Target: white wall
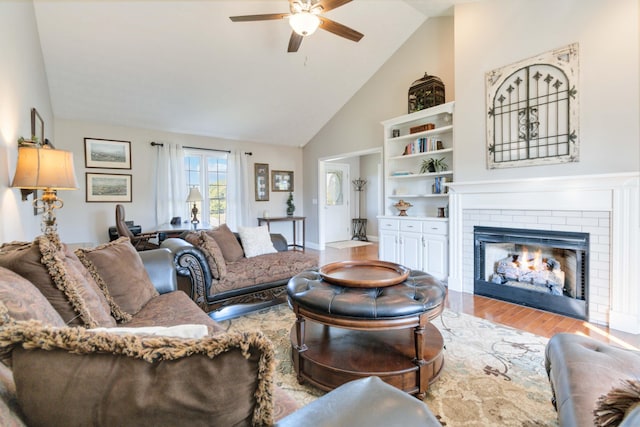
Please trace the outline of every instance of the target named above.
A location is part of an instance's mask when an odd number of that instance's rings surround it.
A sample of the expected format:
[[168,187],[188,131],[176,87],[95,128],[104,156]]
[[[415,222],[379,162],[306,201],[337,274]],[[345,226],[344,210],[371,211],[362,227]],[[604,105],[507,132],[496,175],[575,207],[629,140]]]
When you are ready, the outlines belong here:
[[360,217],[367,218],[367,236],[371,238],[377,238],[378,232],[378,226],[377,215],[379,214],[381,203],[380,199],[381,185],[379,173],[380,173],[382,164],[382,157],[381,153],[376,153],[363,156],[360,159],[360,177],[367,180],[362,196],[362,213]]
[[408,90],[413,81],[422,78],[425,72],[439,77],[444,81],[447,101],[455,99],[453,79],[453,18],[449,17],[428,19],[408,40],[319,132],[303,149],[304,163],[304,205],[307,218],[307,240],[314,244],[318,244],[318,205],[312,202],[318,199],[318,159],[382,147],[383,143],[383,128],[380,122],[387,119],[407,113],[407,102]]
[[30,112],[32,107],[37,109],[45,124],[45,137],[52,138],[54,126],[46,76],[36,24],[32,1],[1,1],[0,6],[0,50],[3,60],[0,70],[0,218],[0,243],[15,240],[29,240],[40,233],[40,216],[33,216],[32,196],[25,202],[21,201],[20,190],[9,188],[14,175],[17,158],[17,139],[22,136],[31,137],[31,129]]
[[[640,169],[639,98],[639,53],[638,0],[486,0],[455,6],[455,83],[456,87],[455,152],[454,168],[457,182],[636,171]],[[484,76],[486,72],[575,42],[579,44],[579,83],[577,89],[580,93],[580,162],[567,164],[491,170],[486,169],[486,145],[485,124],[486,116]]]
[[[249,181],[254,182],[253,163],[268,163],[271,170],[285,170],[294,172],[294,203],[296,207],[296,215],[303,215],[302,199],[297,190],[303,188],[302,159],[302,150],[298,148],[234,141],[217,138],[189,135],[71,120],[56,120],[55,147],[73,151],[76,174],[80,186],[79,190],[60,192],[59,196],[64,200],[65,206],[57,214],[59,224],[58,229],[62,240],[69,243],[76,242],[99,243],[108,241],[108,227],[115,225],[115,203],[85,203],[86,173],[115,173],[132,174],[132,203],[124,203],[127,218],[142,226],[143,231],[153,230],[156,225],[155,216],[154,181],[156,148],[149,145],[151,141],[180,143],[186,146],[253,152],[249,159]],[[84,137],[131,141],[132,170],[86,169],[84,161]],[[272,217],[286,215],[286,201],[288,193],[270,191],[270,200],[265,202],[255,202],[253,187],[251,185],[250,204],[251,218],[262,216],[264,210],[268,210]],[[281,233],[291,238],[291,226],[279,228],[280,224],[272,224],[272,231]],[[257,220],[253,220],[248,226],[257,226]]]

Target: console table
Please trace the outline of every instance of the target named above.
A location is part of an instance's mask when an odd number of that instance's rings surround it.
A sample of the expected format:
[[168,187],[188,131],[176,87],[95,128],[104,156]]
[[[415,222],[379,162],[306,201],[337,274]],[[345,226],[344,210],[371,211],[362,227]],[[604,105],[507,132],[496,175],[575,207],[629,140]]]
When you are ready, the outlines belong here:
[[[304,250],[305,248],[305,223],[306,217],[300,216],[287,216],[283,217],[261,217],[257,218],[258,226],[261,226],[265,222],[270,232],[270,224],[273,222],[292,222],[293,230],[293,242],[287,246],[294,248],[294,250],[297,248]],[[298,244],[296,234],[297,229],[296,225],[297,221],[302,223],[302,244]]]

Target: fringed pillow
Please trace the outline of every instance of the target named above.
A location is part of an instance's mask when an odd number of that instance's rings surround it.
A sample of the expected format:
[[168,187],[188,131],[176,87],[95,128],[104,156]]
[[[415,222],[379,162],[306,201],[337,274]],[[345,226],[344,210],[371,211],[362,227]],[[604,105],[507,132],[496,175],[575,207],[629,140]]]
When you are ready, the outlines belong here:
[[[19,402],[29,425],[50,427],[76,425],[146,425],[163,426],[186,425],[273,425],[273,381],[275,357],[272,343],[260,332],[230,333],[194,339],[131,335],[117,335],[101,332],[92,332],[82,328],[61,328],[43,327],[38,321],[9,322],[0,328],[0,348],[13,348],[13,372]],[[226,392],[227,387],[235,392]]]
[[83,325],[87,327],[110,326],[116,326],[115,318],[111,317],[111,312],[108,302],[92,277],[73,252],[60,242],[57,235],[51,234],[37,237],[33,242],[14,242],[0,246],[0,265],[13,271],[34,284],[56,310],[68,325]]
[[244,257],[244,252],[242,247],[236,237],[226,224],[223,224],[214,229],[206,231],[208,235],[215,240],[221,250],[225,260],[228,262],[235,262]]
[[76,249],[75,253],[94,279],[109,302],[113,316],[120,321],[126,322],[131,320],[131,316],[136,314],[150,300],[158,295],[139,255],[126,236],[113,241],[93,248]]
[[221,249],[214,238],[209,235],[206,231],[201,231],[197,232],[191,232],[185,235],[184,239],[199,249],[204,254],[211,271],[212,279],[221,280],[227,275],[227,268],[225,259]]
[[594,413],[595,418],[594,422],[597,427],[614,427],[620,425],[626,416],[633,411],[640,407],[640,380],[625,380],[620,387],[616,387],[598,399]]

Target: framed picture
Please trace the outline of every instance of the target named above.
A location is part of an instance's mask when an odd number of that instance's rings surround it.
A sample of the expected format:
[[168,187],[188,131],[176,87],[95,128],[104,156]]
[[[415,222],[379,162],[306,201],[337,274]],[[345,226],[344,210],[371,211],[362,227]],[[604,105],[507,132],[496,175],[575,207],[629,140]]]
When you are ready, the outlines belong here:
[[254,164],[255,182],[255,201],[269,201],[269,164],[256,163]]
[[127,174],[86,173],[86,202],[132,202],[132,175]]
[[271,180],[272,178],[271,187],[272,191],[277,192],[290,192],[294,191],[294,186],[293,171],[277,171],[273,170],[271,174]]
[[126,169],[131,169],[131,143],[127,141],[110,140],[93,138],[84,138],[85,146],[85,167],[91,168]]
[[32,137],[38,137],[41,144],[43,144],[45,140],[44,131],[44,123],[42,118],[35,108],[31,108],[31,133]]

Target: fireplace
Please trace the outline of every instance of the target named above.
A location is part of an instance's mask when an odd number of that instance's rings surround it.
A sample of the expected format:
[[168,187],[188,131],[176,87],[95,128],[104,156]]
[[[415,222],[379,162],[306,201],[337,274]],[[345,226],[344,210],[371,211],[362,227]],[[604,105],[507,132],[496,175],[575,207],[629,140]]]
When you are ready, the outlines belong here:
[[474,293],[585,320],[588,319],[588,284],[589,234],[574,232],[475,226],[474,231]]

